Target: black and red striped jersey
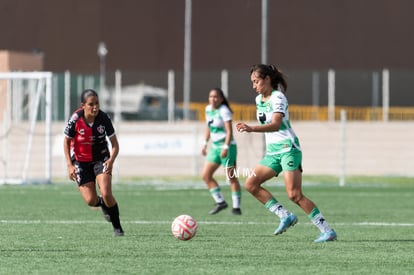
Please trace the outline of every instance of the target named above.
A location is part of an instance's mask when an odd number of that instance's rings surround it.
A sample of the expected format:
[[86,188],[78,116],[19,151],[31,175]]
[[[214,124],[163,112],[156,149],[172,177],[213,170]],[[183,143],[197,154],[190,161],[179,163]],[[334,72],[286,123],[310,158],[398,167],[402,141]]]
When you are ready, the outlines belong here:
[[111,137],[116,134],[111,120],[107,114],[100,110],[93,124],[89,125],[85,118],[83,109],[78,109],[73,113],[66,126],[64,132],[65,136],[72,139],[71,146],[76,160],[80,162],[104,161],[110,157],[110,154],[106,137]]

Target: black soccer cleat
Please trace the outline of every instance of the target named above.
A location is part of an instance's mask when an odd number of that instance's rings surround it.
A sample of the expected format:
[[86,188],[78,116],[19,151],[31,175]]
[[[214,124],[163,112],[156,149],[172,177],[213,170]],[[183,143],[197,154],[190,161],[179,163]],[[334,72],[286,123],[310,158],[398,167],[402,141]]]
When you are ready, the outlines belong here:
[[122,228],[115,228],[114,231],[114,237],[124,236],[124,232]]
[[221,203],[216,203],[215,207],[208,213],[212,215],[215,214],[216,214],[221,211],[227,208],[228,206],[228,205],[225,201]]
[[232,210],[232,214],[235,215],[241,215],[242,213],[240,208],[233,208]]

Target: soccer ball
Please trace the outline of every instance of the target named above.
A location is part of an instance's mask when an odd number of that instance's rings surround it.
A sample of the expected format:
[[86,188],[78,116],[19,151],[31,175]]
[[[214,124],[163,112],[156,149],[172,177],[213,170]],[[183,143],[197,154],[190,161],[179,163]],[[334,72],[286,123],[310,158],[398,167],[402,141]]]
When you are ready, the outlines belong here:
[[195,219],[188,215],[183,214],[175,218],[173,222],[172,221],[171,229],[173,236],[180,240],[185,240],[183,241],[189,240],[195,236],[197,232],[198,228],[198,225]]

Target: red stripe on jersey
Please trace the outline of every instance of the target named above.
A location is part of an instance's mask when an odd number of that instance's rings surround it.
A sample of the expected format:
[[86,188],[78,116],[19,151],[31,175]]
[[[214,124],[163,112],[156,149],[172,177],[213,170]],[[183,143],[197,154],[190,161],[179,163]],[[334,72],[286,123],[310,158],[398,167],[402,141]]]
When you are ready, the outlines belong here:
[[85,122],[82,118],[77,121],[77,122],[75,126],[76,132],[77,133],[75,137],[74,146],[73,150],[74,148],[75,155],[77,160],[81,162],[88,162],[93,161],[92,144],[93,146],[93,132],[92,127],[91,127],[85,123]]

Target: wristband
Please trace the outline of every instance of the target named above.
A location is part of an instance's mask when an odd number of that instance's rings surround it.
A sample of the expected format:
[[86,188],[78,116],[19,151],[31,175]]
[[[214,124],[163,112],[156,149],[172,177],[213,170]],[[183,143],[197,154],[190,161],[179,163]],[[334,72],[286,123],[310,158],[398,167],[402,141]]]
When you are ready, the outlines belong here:
[[229,149],[229,146],[226,144],[225,143],[222,147],[222,149]]

